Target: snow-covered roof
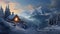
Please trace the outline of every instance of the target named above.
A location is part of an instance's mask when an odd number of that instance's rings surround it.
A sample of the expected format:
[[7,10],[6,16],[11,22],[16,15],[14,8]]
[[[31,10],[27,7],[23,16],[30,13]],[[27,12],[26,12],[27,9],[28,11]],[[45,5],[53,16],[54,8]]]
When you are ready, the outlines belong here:
[[6,18],[10,19],[13,19],[15,16],[16,15],[11,15]]
[[[7,18],[12,20],[16,15],[11,15],[7,17]],[[20,18],[18,15],[17,16]]]

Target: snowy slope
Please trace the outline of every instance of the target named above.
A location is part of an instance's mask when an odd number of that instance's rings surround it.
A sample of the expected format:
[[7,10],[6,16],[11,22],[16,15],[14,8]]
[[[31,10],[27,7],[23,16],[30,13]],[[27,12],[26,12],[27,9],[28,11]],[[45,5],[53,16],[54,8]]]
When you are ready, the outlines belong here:
[[5,25],[9,27],[10,27],[11,31],[10,30],[10,34],[60,34],[60,26],[50,26],[49,28],[49,26],[39,30],[36,30],[32,27],[28,29],[24,29],[19,26],[15,25],[17,26],[13,26],[14,24],[7,22],[1,18],[1,21],[4,22]]

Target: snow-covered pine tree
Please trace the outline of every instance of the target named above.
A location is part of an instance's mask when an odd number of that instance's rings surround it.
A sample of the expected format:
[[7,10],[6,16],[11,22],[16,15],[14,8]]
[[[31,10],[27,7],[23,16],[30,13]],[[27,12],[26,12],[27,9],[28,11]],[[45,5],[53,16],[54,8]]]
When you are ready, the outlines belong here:
[[1,5],[0,12],[0,17],[4,17],[4,14],[2,6]]
[[9,4],[6,8],[5,13],[5,18],[6,18],[10,15],[11,15],[9,7]]

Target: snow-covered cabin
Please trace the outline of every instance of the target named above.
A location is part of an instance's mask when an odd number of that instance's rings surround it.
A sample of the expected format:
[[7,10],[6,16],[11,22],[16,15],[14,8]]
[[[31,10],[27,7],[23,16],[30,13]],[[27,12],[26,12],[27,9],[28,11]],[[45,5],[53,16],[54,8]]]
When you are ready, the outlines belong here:
[[21,19],[20,19],[18,15],[15,15],[13,19],[11,20],[15,22],[20,22]]
[[20,19],[18,15],[10,15],[7,19],[8,22],[20,22],[21,19]]

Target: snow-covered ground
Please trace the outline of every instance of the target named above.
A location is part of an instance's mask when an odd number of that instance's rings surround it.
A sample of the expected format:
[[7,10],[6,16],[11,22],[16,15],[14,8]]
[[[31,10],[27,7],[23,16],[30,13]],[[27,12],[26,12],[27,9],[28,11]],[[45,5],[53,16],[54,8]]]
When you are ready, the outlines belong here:
[[19,26],[18,25],[14,26],[13,25],[15,24],[7,22],[2,19],[2,23],[3,21],[5,25],[9,27],[10,27],[11,32],[10,30],[9,34],[60,34],[60,26],[56,26],[58,25],[54,26],[46,27],[42,29],[38,30],[40,29],[37,30],[32,27],[27,29],[22,28]]
[[10,26],[12,27],[11,30],[10,34],[60,34],[60,26],[56,26],[58,25],[54,26],[46,27],[40,30],[41,31],[37,30],[36,30],[32,27],[28,29],[24,29],[18,26],[13,26],[15,27]]
[[24,29],[18,26],[14,26],[12,27],[11,25],[11,30],[10,34],[60,34],[60,26],[56,26],[46,27],[42,30],[42,28],[40,31],[36,30],[32,27],[28,29]]

